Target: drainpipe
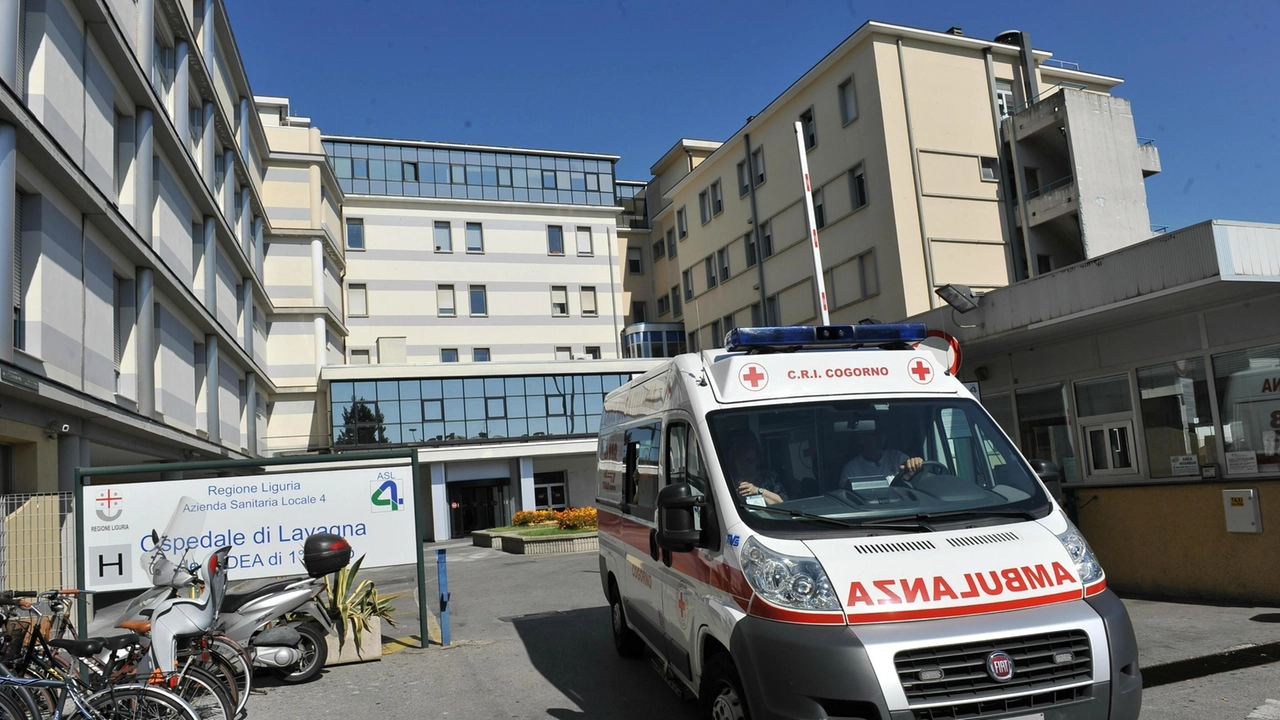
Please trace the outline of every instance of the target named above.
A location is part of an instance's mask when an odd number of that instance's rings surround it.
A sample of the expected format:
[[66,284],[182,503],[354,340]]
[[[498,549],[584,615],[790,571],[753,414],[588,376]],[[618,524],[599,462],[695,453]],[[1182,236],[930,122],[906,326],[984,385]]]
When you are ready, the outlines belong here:
[[615,288],[614,269],[614,232],[612,228],[606,228],[607,234],[607,249],[609,261],[610,285],[610,293],[616,357],[622,358],[621,339],[618,321],[618,296],[621,291],[621,287]]
[[1029,33],[1023,30],[1020,34],[1020,56],[1025,87],[1028,94],[1028,107],[1038,98],[1040,94],[1036,72],[1032,46]]
[[760,318],[762,323],[768,322],[765,317],[767,295],[763,265],[764,258],[762,252],[757,203],[755,190],[754,171],[752,164],[752,152],[749,133],[744,133],[744,147],[746,168],[748,172],[748,183],[751,213],[752,231],[756,252],[760,310]]
[[914,138],[914,132],[910,108],[904,62],[903,41],[898,37],[897,44],[900,76],[909,148],[913,174],[915,194],[926,275],[928,303],[930,309],[934,309],[936,305],[934,292],[935,282],[931,244],[927,235],[922,197],[922,186],[917,149]]

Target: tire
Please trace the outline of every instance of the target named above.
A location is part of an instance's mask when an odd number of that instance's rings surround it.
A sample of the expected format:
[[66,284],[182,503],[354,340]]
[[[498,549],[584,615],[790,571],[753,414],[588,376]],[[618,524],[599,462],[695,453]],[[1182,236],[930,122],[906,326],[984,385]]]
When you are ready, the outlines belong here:
[[645,646],[643,641],[636,632],[627,626],[624,609],[617,589],[616,582],[610,579],[609,590],[611,633],[615,648],[619,655],[625,658],[639,658],[644,654]]
[[195,667],[189,667],[179,675],[175,692],[193,708],[200,720],[235,720],[235,704],[216,678],[205,671]]
[[0,720],[29,720],[30,716],[29,711],[23,708],[23,704],[18,701],[6,693],[0,693]]
[[704,666],[699,696],[699,717],[703,720],[750,720],[750,715],[745,694],[735,666],[728,653],[719,653],[711,657]]
[[244,712],[252,690],[253,671],[252,658],[244,648],[237,643],[222,635],[215,635],[210,638],[210,644],[213,652],[219,655],[230,663],[240,695],[238,699],[236,711],[238,715]]
[[[233,712],[238,715],[244,708],[248,698],[247,688],[239,682],[237,669],[230,660],[217,651],[209,650],[205,661],[201,662],[197,660],[193,664],[213,677],[227,695],[232,704]],[[185,661],[186,657],[179,656],[179,666]]]
[[292,684],[304,683],[310,681],[319,675],[327,661],[327,634],[316,622],[307,622],[295,627],[301,636],[301,642],[298,647],[303,653],[303,658],[293,671],[282,671],[279,677],[282,682]]
[[[86,698],[86,704],[105,720],[200,720],[200,716],[191,705],[174,693],[154,686],[131,685],[108,688]],[[69,716],[67,720],[86,720],[86,716],[78,710]]]

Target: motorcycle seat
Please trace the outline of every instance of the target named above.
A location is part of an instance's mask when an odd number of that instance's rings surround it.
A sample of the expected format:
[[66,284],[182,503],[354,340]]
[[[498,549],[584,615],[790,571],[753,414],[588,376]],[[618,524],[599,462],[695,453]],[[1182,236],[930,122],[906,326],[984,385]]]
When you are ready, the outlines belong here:
[[151,620],[126,620],[119,623],[118,627],[144,635],[150,632],[152,624]]
[[232,613],[236,612],[247,603],[262,597],[282,591],[287,587],[299,581],[299,577],[274,582],[242,592],[226,593],[220,607],[220,613]]

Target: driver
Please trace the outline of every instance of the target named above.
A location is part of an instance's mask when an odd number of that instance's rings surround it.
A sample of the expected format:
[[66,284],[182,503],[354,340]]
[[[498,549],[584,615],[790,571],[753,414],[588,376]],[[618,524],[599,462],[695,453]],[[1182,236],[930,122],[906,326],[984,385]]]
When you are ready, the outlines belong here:
[[728,462],[731,482],[736,482],[739,494],[743,496],[748,504],[760,504],[756,498],[762,498],[765,505],[777,504],[786,501],[786,493],[780,478],[773,470],[765,466],[764,455],[759,443],[753,432],[744,428],[733,432],[728,438],[726,445],[729,449]]
[[857,478],[880,477],[890,481],[900,473],[905,480],[917,474],[923,463],[922,457],[910,457],[897,449],[886,448],[885,435],[883,429],[877,429],[860,434],[860,453],[845,464],[840,478],[846,482]]

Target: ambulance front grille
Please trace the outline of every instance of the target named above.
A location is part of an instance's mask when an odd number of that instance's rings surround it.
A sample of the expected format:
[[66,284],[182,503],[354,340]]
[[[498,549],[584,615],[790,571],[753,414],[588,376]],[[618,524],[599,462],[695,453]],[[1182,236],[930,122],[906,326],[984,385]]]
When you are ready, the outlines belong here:
[[874,543],[855,545],[856,551],[860,554],[880,554],[932,550],[937,548],[930,540],[910,540],[905,541]]
[[1061,706],[1070,703],[1086,701],[1092,698],[1092,685],[1085,685],[1033,694],[952,705],[916,709],[912,712],[915,720],[964,720],[977,719],[1015,712],[1032,712]]
[[965,547],[1006,542],[1011,542],[1019,540],[1019,536],[1012,532],[1005,531],[982,535],[948,538],[947,541],[952,547]]
[[[1026,694],[1090,682],[1092,678],[1092,659],[1088,634],[1082,630],[1068,630],[985,641],[901,651],[895,655],[895,664],[904,693],[911,705],[962,703],[1016,694]],[[1002,650],[1012,658],[1014,670],[1012,678],[1003,682],[995,680],[988,672],[987,659],[990,654]]]

